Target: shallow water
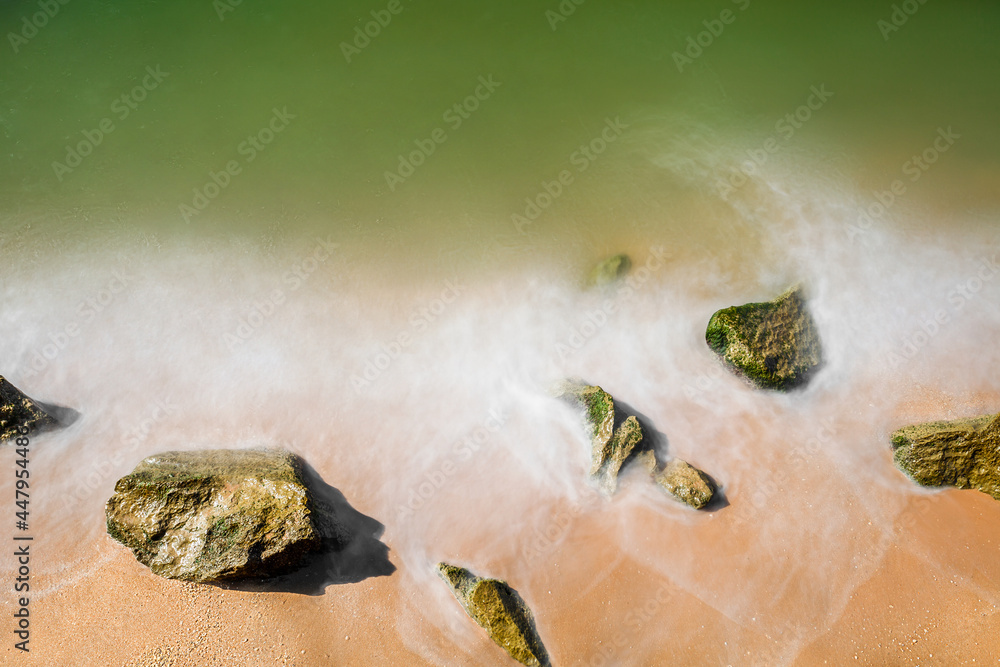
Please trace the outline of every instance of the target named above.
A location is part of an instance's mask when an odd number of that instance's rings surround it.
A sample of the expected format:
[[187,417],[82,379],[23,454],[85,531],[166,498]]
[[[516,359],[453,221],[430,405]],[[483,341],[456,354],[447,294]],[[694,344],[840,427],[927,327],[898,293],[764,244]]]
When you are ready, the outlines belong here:
[[[553,28],[545,5],[409,3],[348,63],[340,44],[386,6],[351,2],[332,7],[245,1],[220,15],[210,2],[65,4],[34,37],[3,53],[0,120],[5,136],[2,187],[0,372],[30,395],[80,410],[79,422],[38,442],[33,510],[48,553],[37,594],[40,606],[93,577],[118,548],[104,536],[103,505],[117,480],[145,456],[162,450],[280,444],[301,454],[360,511],[382,522],[395,567],[394,639],[429,664],[501,664],[430,570],[441,559],[509,580],[529,601],[556,664],[646,664],[667,658],[736,664],[812,664],[811,651],[887,562],[907,557],[997,610],[1000,569],[941,547],[942,515],[951,541],[988,554],[1000,510],[960,493],[919,490],[892,466],[887,434],[907,422],[996,412],[1000,282],[997,42],[1000,14],[992,3],[925,3],[886,39],[878,27],[894,10],[862,3],[808,9],[763,3],[582,5]],[[664,434],[669,451],[717,478],[730,505],[692,513],[631,472],[612,501],[586,483],[588,442],[576,414],[546,394],[552,383],[568,375],[600,384]],[[797,280],[808,288],[827,363],[806,390],[782,396],[752,390],[720,368],[703,341],[705,323],[717,308],[772,297]],[[604,292],[582,288],[591,264],[619,250],[635,260],[630,282]],[[38,6],[20,1],[0,8],[3,24],[16,26]],[[719,31],[689,64],[674,57],[710,28]],[[68,152],[83,153],[106,117],[114,127],[71,169]]]

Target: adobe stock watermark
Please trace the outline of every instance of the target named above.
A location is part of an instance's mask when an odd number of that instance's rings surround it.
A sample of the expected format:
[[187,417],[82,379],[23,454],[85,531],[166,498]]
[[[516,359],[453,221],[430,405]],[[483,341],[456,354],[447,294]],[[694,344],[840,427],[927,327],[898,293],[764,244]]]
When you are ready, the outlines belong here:
[[244,158],[242,162],[237,159],[230,159],[219,172],[209,171],[209,180],[202,186],[193,189],[193,197],[190,204],[184,203],[179,204],[179,211],[185,222],[190,223],[192,219],[207,208],[231,183],[233,178],[242,173],[244,166],[254,161],[297,116],[289,113],[286,105],[283,109],[272,108],[272,115],[267,124],[254,134],[250,135],[236,147],[236,153]]
[[447,482],[460,469],[460,463],[469,461],[481,450],[488,446],[495,434],[501,431],[507,420],[507,415],[500,409],[495,407],[490,409],[487,418],[475,429],[454,443],[447,457],[436,469],[425,474],[423,479],[409,494],[405,502],[397,507],[397,520],[412,518]]
[[148,438],[157,424],[168,417],[180,412],[178,406],[172,403],[168,396],[155,400],[142,419],[131,425],[122,428],[123,432],[119,442],[120,446],[112,446],[112,453],[91,465],[83,471],[77,471],[76,478],[80,480],[73,490],[63,495],[63,510],[70,511],[75,509],[78,503],[84,501],[129,460],[131,456]]
[[444,286],[438,297],[419,307],[410,315],[408,328],[398,334],[388,343],[380,345],[382,349],[367,359],[361,372],[352,374],[349,380],[357,393],[368,387],[380,377],[415,339],[415,334],[424,333],[461,295],[466,288],[455,279],[444,281]]
[[[393,171],[384,171],[384,177],[387,185],[392,192],[416,172],[438,148],[448,140],[449,136],[443,127],[438,127],[430,132],[428,139],[414,139],[416,149],[406,154],[399,154],[397,168]],[[492,73],[486,77],[478,76],[478,84],[471,94],[444,111],[442,119],[452,131],[457,131],[480,107],[481,103],[489,99],[503,83],[494,80]]]
[[[640,598],[619,620],[623,621],[615,626],[617,632],[606,642],[600,641],[585,664],[590,667],[616,667],[627,663],[620,654],[631,646],[633,638],[648,632],[649,624],[674,597],[684,591],[671,580],[661,583],[651,595],[645,599]],[[592,489],[588,489],[586,497],[571,502],[569,507],[553,512],[545,527],[535,529],[531,535],[522,540],[520,555],[522,562],[529,565],[546,555],[565,539],[575,521],[583,515],[590,501],[604,501],[603,497]],[[592,584],[598,582],[610,574],[611,568],[594,577]]]
[[[533,224],[543,212],[554,203],[576,179],[572,170],[567,168],[560,171],[552,181],[541,181],[541,190],[534,196],[525,198],[525,207],[522,213],[514,213],[511,217],[512,223],[519,233],[526,234],[525,228]],[[604,126],[600,133],[588,142],[581,145],[569,155],[568,161],[577,173],[584,173],[624,132],[630,126],[624,123],[617,116],[613,120],[606,117]]]
[[[907,193],[907,183],[901,178],[897,178],[884,190],[872,192],[876,201],[859,210],[857,222],[846,227],[845,232],[852,242],[859,236],[866,234],[871,228],[876,220],[881,220],[897,201]],[[934,141],[918,154],[914,155],[901,166],[902,173],[910,183],[915,183],[940,159],[941,155],[949,150],[961,136],[953,131],[950,125],[946,130],[939,127]]]
[[598,307],[587,311],[584,320],[572,328],[564,341],[555,343],[554,350],[559,362],[564,362],[576,352],[585,347],[588,342],[598,334],[621,308],[624,302],[632,298],[650,279],[658,271],[664,266],[665,261],[671,254],[661,246],[655,246],[650,249],[650,253],[645,263],[629,273],[615,289],[615,299],[609,298],[601,302]]
[[60,329],[48,334],[48,341],[31,353],[28,367],[25,372],[26,377],[32,378],[44,372],[49,366],[69,344],[71,340],[79,336],[83,330],[111,305],[118,295],[123,293],[133,278],[122,271],[112,271],[112,276],[102,288],[79,302],[75,308],[76,317]]
[[700,373],[693,382],[685,382],[682,391],[688,400],[698,401],[703,398],[708,394],[708,398],[714,402],[712,395],[716,388],[719,381],[731,374],[721,363],[712,363],[708,371]]
[[[110,116],[102,119],[93,130],[82,130],[83,139],[73,146],[65,146],[66,156],[63,162],[56,161],[52,162],[52,168],[59,182],[81,164],[116,128],[114,119]],[[110,112],[121,122],[125,121],[147,97],[149,93],[156,89],[170,74],[157,67],[147,66],[140,84],[115,99],[110,106]]]
[[17,33],[9,32],[7,36],[13,51],[16,55],[22,46],[26,45],[32,39],[60,12],[61,8],[70,2],[70,0],[40,0],[37,4],[40,10],[30,16],[22,16],[21,23],[21,30]]
[[743,186],[756,171],[767,163],[770,157],[780,151],[785,143],[791,140],[800,129],[812,118],[814,113],[820,110],[835,94],[827,89],[825,83],[818,86],[811,86],[809,95],[803,104],[776,121],[774,125],[775,134],[764,140],[759,148],[746,150],[749,159],[742,162],[739,169],[730,174],[726,180],[719,180],[716,185],[720,196],[725,200],[738,189]]
[[[748,522],[757,523],[758,515],[769,508],[773,499],[791,478],[783,465],[777,469],[758,487],[754,489],[750,495],[750,501],[747,511],[737,514],[734,525],[740,526]],[[783,461],[794,470],[805,464],[808,460],[827,448],[838,432],[835,420],[829,417],[821,420],[814,436],[787,452]]]
[[[722,34],[727,26],[735,22],[738,14],[728,8],[721,11],[717,19],[705,20],[701,23],[707,29],[687,38],[687,45],[683,53],[678,51],[673,52],[672,56],[679,72],[683,73],[685,66],[693,64]],[[750,0],[732,0],[738,7],[741,12],[746,10],[750,5]]]
[[892,11],[888,20],[880,19],[875,23],[886,42],[887,42],[892,34],[898,31],[907,23],[910,18],[918,12],[922,5],[926,4],[927,0],[904,0],[901,4],[892,4]]
[[630,647],[634,637],[645,635],[649,632],[650,625],[667,605],[671,604],[674,597],[683,591],[670,579],[658,586],[655,592],[644,600],[634,605],[622,618],[624,625],[609,641],[596,648],[585,664],[586,667],[617,667],[628,663],[621,654]]
[[263,299],[254,301],[250,311],[239,322],[233,331],[223,334],[223,341],[231,351],[251,338],[280,308],[286,301],[289,295],[299,290],[321,265],[327,261],[340,244],[331,242],[331,236],[327,236],[326,240],[317,238],[315,246],[310,254],[300,261],[294,263],[282,276],[281,280],[283,287],[277,287],[270,291]]
[[997,261],[998,255],[994,254],[992,258],[982,257],[975,266],[974,274],[955,285],[947,294],[947,299],[950,309],[940,308],[928,316],[922,316],[920,326],[903,338],[899,345],[887,354],[886,361],[894,369],[913,358],[922,350],[971,302],[975,299],[988,282],[994,279],[1000,271],[1000,265]]
[[557,5],[555,10],[550,9],[545,11],[545,17],[553,32],[556,30],[559,24],[565,22],[569,17],[573,15],[578,7],[584,4],[585,0],[561,0]]
[[373,20],[367,22],[362,26],[355,27],[353,39],[349,42],[343,40],[339,46],[348,64],[352,62],[352,58],[358,55],[389,26],[394,17],[402,13],[405,8],[400,0],[389,0],[384,9],[371,10],[370,14]]
[[242,4],[243,0],[213,0],[212,5],[215,10],[220,22],[224,22],[226,14],[233,12]]
[[[892,525],[890,529],[881,531],[883,536],[883,544],[897,543],[906,531],[911,531],[916,528],[919,520],[927,515],[934,506],[933,494],[926,493],[926,489],[920,495],[892,518]],[[851,550],[851,558],[852,568],[856,571],[863,571],[879,564],[882,558],[882,551],[877,549]],[[897,471],[899,475],[905,478],[904,472]],[[919,493],[917,486],[911,493]],[[884,445],[889,449],[889,442]]]
[[522,561],[529,564],[549,552],[564,539],[569,532],[570,527],[584,512],[588,501],[601,498],[593,489],[586,488],[587,497],[572,501],[567,509],[559,509],[552,514],[549,520],[543,528],[535,528],[531,535],[527,536],[523,539],[520,554]]

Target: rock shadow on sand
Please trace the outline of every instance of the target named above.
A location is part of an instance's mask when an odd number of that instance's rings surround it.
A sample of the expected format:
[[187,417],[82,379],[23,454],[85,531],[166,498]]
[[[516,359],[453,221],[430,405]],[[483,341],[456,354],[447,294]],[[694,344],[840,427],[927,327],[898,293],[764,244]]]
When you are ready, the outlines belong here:
[[396,569],[389,559],[389,547],[379,540],[386,527],[375,519],[355,510],[339,490],[325,483],[317,472],[310,465],[304,464],[303,477],[313,499],[316,527],[323,539],[321,550],[306,557],[301,567],[289,573],[265,579],[260,578],[218,582],[210,584],[224,589],[251,592],[283,592],[314,596],[322,595],[329,585],[357,583],[369,578],[392,575]]
[[[669,442],[666,434],[654,427],[649,417],[630,404],[616,399],[615,404],[615,427],[630,415],[635,416],[639,423],[644,437],[653,453],[658,467],[662,467],[672,458],[669,454]],[[703,475],[708,478],[714,487],[715,491],[710,502],[699,510],[701,512],[712,513],[723,509],[731,505],[726,497],[725,490],[714,477],[702,470]],[[634,467],[639,462],[629,461],[625,467]]]

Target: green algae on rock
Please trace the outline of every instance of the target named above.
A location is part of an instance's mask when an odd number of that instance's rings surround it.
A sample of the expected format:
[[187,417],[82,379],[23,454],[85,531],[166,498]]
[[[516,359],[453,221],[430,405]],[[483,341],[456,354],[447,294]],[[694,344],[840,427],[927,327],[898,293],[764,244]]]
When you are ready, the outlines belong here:
[[37,403],[20,391],[0,375],[0,442],[11,442],[21,433],[21,429],[27,428],[29,433],[59,426],[58,420],[53,416],[49,414]]
[[601,466],[597,472],[608,479],[616,479],[623,465],[635,454],[641,451],[645,443],[641,426],[635,416],[629,416],[619,425],[614,430],[611,438],[607,446],[600,454]]
[[557,391],[558,396],[584,408],[587,422],[591,429],[591,474],[606,492],[613,493],[617,486],[617,476],[627,460],[641,450],[644,440],[640,424],[634,416],[623,418],[616,410],[613,397],[598,386],[591,386],[579,381],[566,381]]
[[618,476],[623,466],[630,461],[637,461],[648,470],[659,485],[675,499],[697,509],[701,509],[711,501],[715,493],[715,486],[706,474],[680,459],[674,459],[663,465],[658,461],[653,447],[645,436],[638,418],[632,415],[626,417],[615,407],[614,398],[600,387],[589,385],[579,380],[570,380],[562,383],[556,391],[557,396],[584,408],[586,420],[591,429],[592,445],[590,474],[597,480],[604,491],[611,495],[616,489]]
[[602,261],[593,269],[589,277],[588,285],[600,287],[613,284],[625,276],[631,268],[631,259],[625,254],[617,254]]
[[545,649],[537,633],[531,612],[518,593],[504,581],[480,578],[466,569],[441,562],[437,566],[438,575],[451,587],[453,593],[468,615],[482,627],[496,644],[505,649],[512,658],[521,664],[532,667],[549,667],[550,663]]
[[138,560],[158,575],[169,578],[200,582],[271,576],[295,569],[307,553],[319,550],[323,541],[316,527],[310,495],[303,477],[304,463],[292,453],[277,449],[211,450],[161,453],[144,459],[130,474],[118,480],[106,507],[107,531],[112,537],[131,549]]
[[977,489],[1000,501],[1000,414],[949,421],[939,421],[907,426],[892,433],[891,440],[896,465],[916,482],[925,486],[953,486],[964,489]]
[[706,340],[711,349],[723,358],[729,367],[758,386],[767,389],[788,390],[807,383],[812,373],[822,364],[822,351],[817,328],[807,308],[802,289],[796,285],[772,301],[735,306],[716,311],[707,325]]

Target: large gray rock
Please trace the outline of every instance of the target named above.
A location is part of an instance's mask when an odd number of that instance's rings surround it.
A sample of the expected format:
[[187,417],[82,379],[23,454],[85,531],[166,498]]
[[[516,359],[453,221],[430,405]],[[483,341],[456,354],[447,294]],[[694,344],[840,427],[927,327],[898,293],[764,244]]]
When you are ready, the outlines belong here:
[[466,569],[440,562],[437,567],[438,574],[447,583],[467,614],[483,628],[494,642],[506,650],[513,659],[528,667],[548,667],[550,663],[545,649],[537,633],[531,612],[518,593],[504,581],[480,578]]
[[965,489],[977,489],[1000,500],[1000,414],[967,419],[923,423],[902,428],[892,434],[891,439],[896,465],[918,483],[927,486],[953,486]]
[[706,340],[710,348],[719,355],[732,370],[763,389],[787,390],[805,384],[822,362],[822,352],[817,328],[808,310],[802,289],[796,285],[771,302],[751,303],[719,310],[711,318],[706,329]]
[[117,481],[114,494],[106,504],[107,533],[132,550],[137,559],[158,575],[169,578],[200,582],[271,576],[295,569],[306,554],[319,550],[322,544],[310,492],[303,478],[304,463],[292,453],[279,449],[231,450],[226,449],[163,453],[146,458],[130,474]]

